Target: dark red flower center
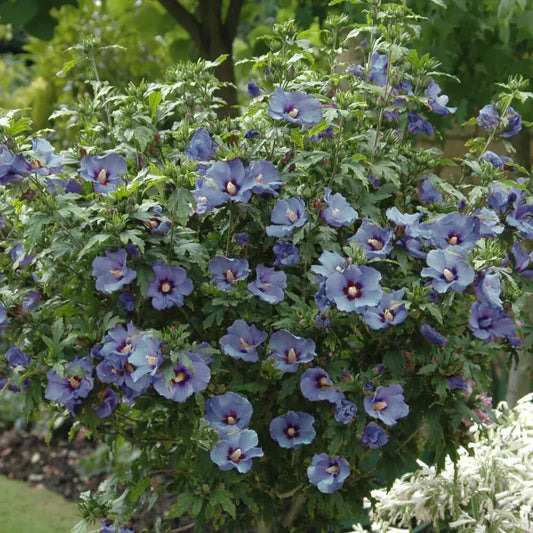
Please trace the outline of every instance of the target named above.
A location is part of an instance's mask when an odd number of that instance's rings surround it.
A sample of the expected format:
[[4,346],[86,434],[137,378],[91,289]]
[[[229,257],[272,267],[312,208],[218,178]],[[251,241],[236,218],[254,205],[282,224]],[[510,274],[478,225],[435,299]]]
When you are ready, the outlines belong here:
[[170,380],[173,384],[177,383],[178,384],[185,382],[188,380],[188,375],[185,371],[181,370],[175,370],[175,377]]
[[171,292],[174,287],[173,283],[170,280],[164,279],[160,281],[159,287],[159,291],[164,294],[167,294]]
[[329,381],[327,377],[323,375],[318,378],[317,383],[318,387],[321,388],[329,386]]
[[236,413],[232,412],[231,412],[224,417],[224,423],[228,425],[235,425],[237,422],[238,418]]
[[69,383],[71,387],[71,388],[75,389],[79,388],[80,384],[81,384],[82,378],[78,377],[79,376],[74,376],[70,378],[69,379]]
[[284,431],[288,439],[292,439],[298,437],[299,433],[299,427],[297,426],[288,426]]
[[360,284],[358,283],[349,282],[344,288],[343,290],[344,294],[349,298],[347,299],[353,300],[362,296],[362,293]]
[[285,358],[286,362],[290,364],[298,362],[300,355],[300,353],[295,351],[294,348],[291,348],[285,352]]
[[235,196],[238,192],[238,187],[235,181],[236,180],[231,180],[226,183],[225,190],[225,192],[231,196]]
[[244,457],[244,455],[240,447],[234,450],[230,448],[227,458],[233,462],[238,464]]
[[461,241],[460,237],[458,235],[451,233],[446,239],[449,245],[458,245]]

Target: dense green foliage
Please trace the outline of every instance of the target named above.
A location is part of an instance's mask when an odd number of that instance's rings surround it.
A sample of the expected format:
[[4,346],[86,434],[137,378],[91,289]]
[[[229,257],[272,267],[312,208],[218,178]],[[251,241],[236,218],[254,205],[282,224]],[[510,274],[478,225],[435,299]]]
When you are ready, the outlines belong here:
[[[239,119],[217,119],[219,81],[212,75],[219,62],[180,63],[167,71],[163,80],[114,86],[101,71],[97,56],[116,52],[89,38],[72,49],[76,57],[62,69],[66,77],[85,74],[88,90],[77,94],[75,105],[59,109],[52,117],[66,140],[61,156],[40,153],[34,141],[48,132],[34,132],[25,111],[6,112],[0,121],[3,235],[1,299],[5,342],[28,355],[29,364],[2,364],[7,383],[24,389],[26,415],[47,398],[50,408],[75,416],[72,433],[85,425],[108,445],[111,464],[127,442],[136,452],[126,468],[121,462],[98,494],[86,495],[80,505],[85,519],[75,531],[87,531],[92,520],[108,516],[123,524],[161,491],[178,497],[167,518],[190,514],[199,532],[207,522],[239,531],[259,521],[264,530],[338,531],[343,518],[353,517],[372,488],[392,481],[422,455],[439,467],[469,440],[467,425],[482,415],[490,358],[504,348],[510,364],[521,341],[531,347],[533,330],[522,305],[532,283],[521,274],[528,266],[512,257],[511,246],[530,238],[530,184],[528,172],[512,162],[495,166],[485,159],[493,142],[519,130],[512,104],[532,98],[523,80],[515,77],[500,86],[493,113],[503,118],[482,137],[469,140],[467,154],[457,162],[446,160],[439,150],[419,147],[417,136],[432,127],[428,119],[451,110],[429,93],[441,75],[436,61],[411,47],[421,20],[404,6],[370,1],[366,6],[364,25],[350,26],[346,16],[327,20],[313,42],[290,21],[275,27],[263,55],[243,61],[257,84]],[[246,397],[254,407],[249,432],[257,432],[264,457],[255,459],[249,472],[221,471],[211,453],[220,438],[207,421],[206,401],[230,391]],[[147,387],[118,379],[143,365],[129,361],[102,378],[105,349],[130,321],[137,331],[128,335],[155,343],[160,361],[146,373]],[[290,410],[305,411],[315,419],[316,439],[296,450],[281,448],[272,436],[270,421]],[[269,334],[256,361],[231,356],[222,339],[240,318]],[[272,336],[283,330],[313,341],[317,352],[290,370],[272,360]],[[307,471],[319,453],[343,457],[352,473],[328,495]],[[337,402],[312,401],[301,379],[311,369],[325,371],[331,379],[325,390],[358,406],[357,417],[339,420]],[[378,426],[389,441],[371,448],[363,443],[366,428],[389,405],[374,395],[388,387],[396,389],[397,415]],[[198,379],[198,347],[205,341],[210,347],[209,383],[173,401],[164,395],[186,379]],[[190,281],[173,306],[161,308],[152,292],[169,293],[172,283],[157,276],[157,260],[172,266]],[[510,194],[490,223],[502,232],[481,231],[481,214],[494,187]],[[478,293],[502,301],[495,314],[506,326],[471,325],[476,306],[488,305]],[[260,161],[271,162],[281,185],[275,190],[260,189],[265,176],[246,178],[243,168]],[[240,278],[228,268],[218,281],[212,261],[219,256],[246,261],[251,270]],[[288,265],[275,263],[274,237],[299,250],[300,262]],[[465,247],[442,227],[452,214],[473,234]],[[255,281],[263,265],[285,280],[281,299],[268,293],[274,280]],[[92,177],[86,167],[105,154],[120,162],[118,176],[101,167]],[[109,391],[123,400],[104,418],[95,411]],[[433,278],[425,258],[443,255],[453,262]],[[394,297],[373,327],[367,313],[385,295]],[[205,157],[194,155],[191,142],[202,128],[208,139]],[[384,230],[388,236],[368,236],[348,242],[367,223]],[[242,166],[243,173],[221,184],[219,170]],[[451,184],[438,178],[438,170],[457,166],[459,171]],[[275,221],[277,201],[296,202],[283,209],[286,225]],[[356,46],[362,65],[343,59],[347,47]],[[418,218],[417,222],[397,222],[391,208]],[[446,337],[445,342],[420,331],[428,323]],[[365,300],[365,283],[372,277],[377,298]],[[361,278],[339,290],[335,285],[354,273]],[[429,200],[421,188],[429,186],[441,200]],[[125,255],[119,266],[108,263],[113,253]],[[341,261],[324,273],[328,255]],[[339,208],[329,204],[337,193],[345,199]],[[226,454],[239,465],[240,448]],[[460,378],[464,389],[453,387],[448,378]],[[410,224],[421,232],[408,242]],[[486,275],[499,281],[481,288]],[[165,532],[170,526],[165,521],[152,530]],[[278,106],[279,98],[301,102]],[[101,283],[110,274],[116,286]],[[128,292],[128,307],[118,299]],[[111,362],[125,354],[116,349]],[[250,342],[239,338],[243,351]],[[164,223],[166,231],[152,231]]]

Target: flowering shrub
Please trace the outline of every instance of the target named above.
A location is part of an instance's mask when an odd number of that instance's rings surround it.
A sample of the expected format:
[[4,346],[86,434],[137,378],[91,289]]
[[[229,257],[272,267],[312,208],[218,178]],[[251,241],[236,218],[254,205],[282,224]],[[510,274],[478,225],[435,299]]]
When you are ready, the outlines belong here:
[[[496,422],[487,427],[478,426],[472,436],[474,441],[465,449],[460,449],[457,464],[447,460],[444,470],[439,473],[421,461],[416,472],[402,476],[388,491],[378,490],[372,492],[373,503],[370,514],[372,518],[372,531],[386,533],[406,533],[412,530],[412,518],[421,523],[431,523],[437,529],[441,520],[450,530],[468,533],[481,533],[491,531],[510,531],[518,533],[528,533],[533,525],[533,511],[531,501],[533,493],[533,472],[531,468],[533,457],[533,411],[532,407],[533,395],[530,394],[519,401],[515,408],[511,411],[504,402],[493,413]],[[360,532],[367,531],[360,526],[355,526],[354,531]]]
[[[91,520],[105,519],[103,529],[130,530],[133,513],[163,492],[178,495],[165,520],[192,514],[197,532],[208,521],[236,529],[257,521],[263,530],[282,528],[337,530],[340,519],[353,517],[371,488],[392,480],[423,453],[439,466],[469,439],[464,421],[476,420],[487,388],[489,357],[505,348],[510,360],[523,341],[530,345],[533,337],[520,303],[529,292],[530,260],[523,243],[533,235],[528,173],[507,159],[501,167],[483,158],[494,140],[523,127],[510,103],[529,98],[522,80],[511,80],[480,119],[488,126],[488,137],[472,139],[463,161],[444,160],[438,150],[418,147],[418,136],[433,133],[432,116],[454,113],[434,79],[439,76],[435,62],[407,47],[419,19],[405,7],[371,1],[365,25],[349,30],[345,16],[327,22],[316,45],[298,34],[293,22],[280,26],[269,42],[271,51],[254,61],[250,100],[238,121],[218,120],[214,63],[183,64],[169,70],[166,82],[132,85],[123,93],[104,83],[93,82],[76,110],[61,109],[53,116],[79,135],[76,145],[55,151],[41,133],[33,134],[23,112],[11,111],[0,118],[3,250],[0,319],[6,348],[17,348],[24,357],[6,359],[1,369],[5,387],[23,391],[27,415],[42,401],[73,416],[73,433],[83,425],[109,445],[110,462],[125,442],[137,451],[127,469],[119,466],[97,495],[85,495],[80,505],[84,518],[75,531],[84,532]],[[354,41],[364,60],[360,65],[343,64],[341,48]],[[452,183],[441,180],[435,172],[456,165],[459,177]],[[165,531],[169,524],[158,522],[153,531]]]

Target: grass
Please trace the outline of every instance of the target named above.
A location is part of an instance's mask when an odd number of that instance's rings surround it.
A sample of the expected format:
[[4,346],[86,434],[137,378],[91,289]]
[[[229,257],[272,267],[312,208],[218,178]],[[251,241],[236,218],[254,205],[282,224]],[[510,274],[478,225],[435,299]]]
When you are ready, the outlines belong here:
[[23,482],[9,479],[0,475],[0,531],[7,533],[68,533],[75,524],[82,519],[77,513],[76,505],[66,501],[59,495],[44,489],[32,488]]

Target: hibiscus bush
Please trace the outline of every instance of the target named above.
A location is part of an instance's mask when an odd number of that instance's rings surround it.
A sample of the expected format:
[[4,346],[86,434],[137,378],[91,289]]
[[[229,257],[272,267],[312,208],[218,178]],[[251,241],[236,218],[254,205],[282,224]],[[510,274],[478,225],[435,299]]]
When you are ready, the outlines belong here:
[[[490,357],[503,351],[509,363],[533,338],[525,303],[533,271],[525,242],[533,237],[529,174],[507,156],[489,151],[498,139],[512,152],[508,139],[525,126],[511,104],[531,98],[520,78],[502,85],[498,100],[484,105],[476,119],[487,135],[469,140],[464,159],[446,160],[438,149],[419,146],[419,140],[437,133],[431,119],[455,112],[438,86],[438,63],[408,47],[420,20],[407,7],[370,1],[365,9],[365,22],[354,27],[342,16],[328,20],[319,33],[300,33],[292,21],[281,25],[268,39],[269,53],[250,62],[249,100],[238,119],[217,119],[219,84],[212,73],[218,62],[184,63],[170,69],[164,82],[132,84],[123,92],[104,82],[90,82],[75,109],[60,108],[52,117],[78,141],[63,147],[51,131],[33,132],[24,110],[5,112],[0,120],[2,269],[0,317],[5,354],[1,364],[3,388],[21,392],[27,417],[43,402],[53,412],[72,419],[71,436],[83,427],[106,444],[113,473],[96,493],[82,495],[80,533],[102,520],[101,532],[135,531],[135,518],[162,494],[174,495],[174,503],[149,531],[169,531],[175,519],[185,514],[198,532],[208,523],[240,532],[255,523],[258,530],[335,531],[361,511],[363,497],[414,466],[419,457],[439,467],[469,440],[467,425],[487,417]],[[438,176],[448,166],[455,172],[448,182]],[[118,461],[125,447],[130,461]]]

